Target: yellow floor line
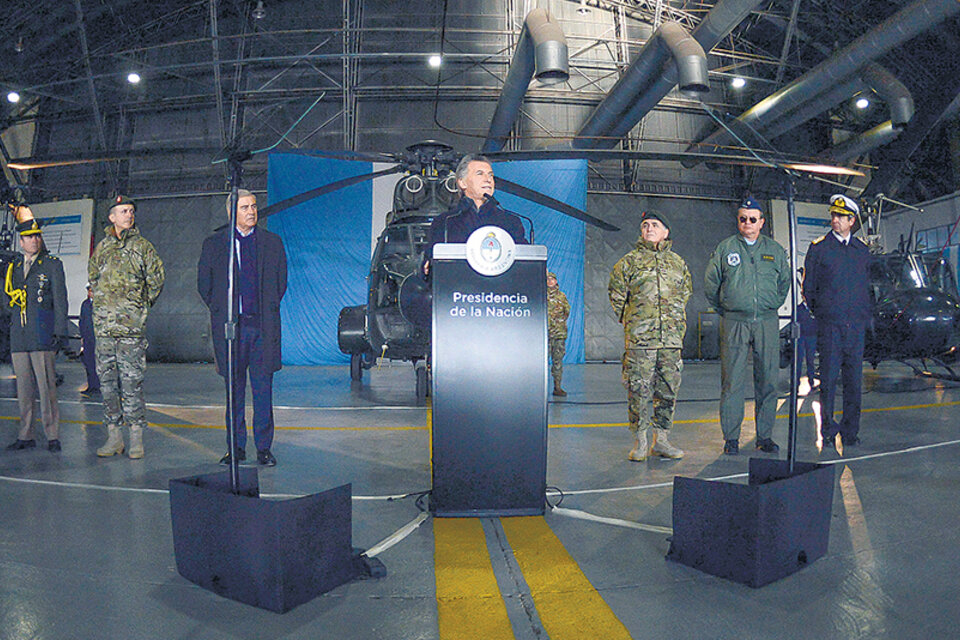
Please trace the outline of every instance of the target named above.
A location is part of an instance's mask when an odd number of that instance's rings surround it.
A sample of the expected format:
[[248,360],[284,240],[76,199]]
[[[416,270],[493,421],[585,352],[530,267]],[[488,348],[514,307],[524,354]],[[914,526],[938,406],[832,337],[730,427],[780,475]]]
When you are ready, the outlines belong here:
[[480,519],[474,518],[441,518],[433,520],[435,543],[434,563],[438,612],[439,636],[440,640],[494,640],[515,638],[501,593],[497,584]]
[[543,517],[514,517],[500,519],[509,543],[531,592],[540,619],[551,640],[581,640],[585,638],[602,638],[606,640],[630,639],[631,635],[589,581],[549,527]]

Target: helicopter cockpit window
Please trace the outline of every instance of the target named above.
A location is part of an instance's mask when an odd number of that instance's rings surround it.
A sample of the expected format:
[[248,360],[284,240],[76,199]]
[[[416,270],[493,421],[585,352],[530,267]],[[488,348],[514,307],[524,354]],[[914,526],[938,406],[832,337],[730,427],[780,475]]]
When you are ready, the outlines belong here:
[[942,258],[938,252],[923,255],[922,259],[928,273],[930,286],[935,289],[945,292],[953,296],[958,296],[958,291],[956,281],[952,269],[947,261]]

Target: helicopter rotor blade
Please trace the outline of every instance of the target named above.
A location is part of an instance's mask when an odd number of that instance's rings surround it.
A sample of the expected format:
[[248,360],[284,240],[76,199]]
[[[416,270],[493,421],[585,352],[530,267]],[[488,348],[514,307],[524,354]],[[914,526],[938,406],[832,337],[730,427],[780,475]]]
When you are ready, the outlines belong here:
[[406,169],[403,164],[379,171],[346,178],[308,191],[272,204],[259,211],[259,218],[267,217],[283,211],[287,209],[332,192],[341,189],[369,180],[384,176],[402,172]]
[[402,156],[397,154],[378,152],[346,151],[332,151],[306,150],[295,152],[283,152],[286,153],[295,153],[306,156],[354,161],[360,161],[380,163],[393,163],[402,161]]
[[637,150],[548,149],[542,150],[530,150],[491,152],[484,155],[495,161],[574,159],[584,159],[593,161],[616,160],[661,161],[678,161],[692,159],[715,164],[728,164],[742,166],[779,167],[812,173],[863,176],[863,172],[858,170],[836,165],[825,164],[820,161],[794,156],[765,154],[769,164],[765,164],[753,156],[741,155],[728,155],[690,152]]
[[504,191],[557,211],[607,231],[619,231],[620,229],[600,219],[590,215],[583,211],[556,199],[500,177],[496,177],[497,188]]

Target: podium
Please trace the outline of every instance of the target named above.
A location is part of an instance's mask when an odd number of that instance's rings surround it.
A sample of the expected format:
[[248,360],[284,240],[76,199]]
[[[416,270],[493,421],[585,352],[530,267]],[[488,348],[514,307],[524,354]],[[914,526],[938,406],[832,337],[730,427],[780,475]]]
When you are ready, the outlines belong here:
[[[475,231],[466,244],[436,244],[431,265],[433,294],[432,397],[432,477],[431,512],[438,517],[467,517],[543,515],[546,485],[547,418],[547,392],[546,247],[537,245],[514,245],[508,234],[497,227],[485,227]],[[485,276],[472,266],[478,259],[488,271],[501,272]]]

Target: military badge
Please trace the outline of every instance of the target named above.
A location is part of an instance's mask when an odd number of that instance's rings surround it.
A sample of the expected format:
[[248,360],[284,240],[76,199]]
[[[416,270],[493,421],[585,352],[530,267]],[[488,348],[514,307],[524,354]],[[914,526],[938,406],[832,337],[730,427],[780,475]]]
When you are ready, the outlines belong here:
[[727,255],[727,265],[734,267],[740,265],[741,261],[741,257],[739,253],[734,252]]

